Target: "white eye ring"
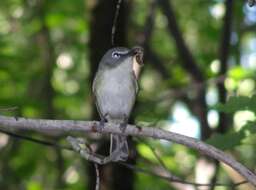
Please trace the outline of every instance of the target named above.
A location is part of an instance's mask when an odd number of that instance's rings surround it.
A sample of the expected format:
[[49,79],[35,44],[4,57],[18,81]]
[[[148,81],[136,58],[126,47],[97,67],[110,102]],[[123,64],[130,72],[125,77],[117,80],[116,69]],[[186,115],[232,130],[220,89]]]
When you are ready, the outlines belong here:
[[119,58],[122,56],[127,54],[128,53],[130,52],[126,50],[124,51],[114,51],[112,54],[112,58],[118,59]]
[[112,58],[116,59],[120,58],[120,53],[116,51],[112,53]]

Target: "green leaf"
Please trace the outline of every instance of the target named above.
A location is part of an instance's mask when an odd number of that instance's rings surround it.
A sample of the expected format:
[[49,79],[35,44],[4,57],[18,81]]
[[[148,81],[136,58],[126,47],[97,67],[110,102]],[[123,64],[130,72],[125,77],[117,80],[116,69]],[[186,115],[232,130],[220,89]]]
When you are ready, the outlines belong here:
[[228,71],[228,76],[234,79],[239,80],[250,77],[253,77],[254,76],[254,72],[251,70],[246,69],[239,66],[235,67],[234,67]]
[[243,140],[250,135],[255,134],[256,134],[256,122],[249,121],[237,132],[233,132],[226,134],[216,134],[207,140],[207,143],[212,145],[223,150],[226,150],[235,148],[237,146],[241,145]]
[[248,135],[255,134],[256,132],[256,121],[248,121],[240,130],[239,132],[243,132],[244,134],[248,136]]
[[219,111],[221,111],[227,113],[233,113],[237,111],[246,110],[252,111],[252,112],[256,113],[256,95],[251,96],[253,97],[239,96],[235,97],[231,97],[225,104],[218,104],[217,106],[213,107]]
[[245,134],[242,132],[231,132],[233,133],[223,134],[216,134],[214,135],[206,141],[207,143],[212,145],[217,148],[224,150],[232,149],[236,147],[237,146],[241,145],[242,141],[245,137]]
[[27,190],[42,190],[42,188],[41,184],[35,181],[32,181],[28,183],[27,186]]

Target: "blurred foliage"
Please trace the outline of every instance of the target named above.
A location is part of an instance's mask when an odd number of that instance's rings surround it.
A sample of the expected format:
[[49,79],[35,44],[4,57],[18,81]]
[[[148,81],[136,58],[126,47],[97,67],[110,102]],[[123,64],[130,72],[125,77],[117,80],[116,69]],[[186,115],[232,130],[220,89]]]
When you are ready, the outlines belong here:
[[[75,0],[77,1],[63,0],[47,1],[42,8],[39,0],[1,0],[0,7],[0,114],[21,116],[35,118],[47,118],[49,114],[49,107],[52,106],[54,111],[52,117],[58,119],[75,119],[90,120],[92,113],[92,96],[91,91],[89,57],[91,50],[88,45],[93,4],[98,1]],[[221,149],[228,151],[244,164],[255,170],[256,163],[256,122],[255,118],[256,110],[255,80],[256,60],[256,36],[255,32],[256,24],[256,7],[249,8],[244,1],[234,1],[234,10],[231,39],[231,50],[228,61],[228,70],[224,82],[227,93],[227,100],[226,104],[220,104],[218,88],[215,82],[207,81],[203,84],[208,90],[205,97],[208,108],[208,123],[215,122],[212,128],[213,134],[207,142]],[[193,86],[194,82],[181,64],[182,60],[178,55],[174,40],[167,29],[167,19],[163,14],[160,8],[156,6],[155,24],[149,44],[151,48],[159,57],[170,77],[166,79],[152,65],[149,59],[145,64],[140,81],[140,92],[138,98],[138,104],[134,112],[136,122],[155,123],[167,130],[172,130],[174,125],[182,121],[176,119],[178,115],[184,121],[191,117],[199,123],[200,118],[194,113],[197,108],[196,97],[199,88]],[[25,189],[30,190],[53,189],[70,189],[75,190],[86,189],[89,182],[86,169],[87,163],[74,153],[40,145],[0,134],[0,189]],[[220,69],[219,53],[223,19],[225,12],[224,0],[171,0],[183,36],[197,63],[205,76],[210,79],[218,78]],[[163,141],[154,141],[147,138],[146,142],[137,142],[138,157],[137,166],[162,174],[166,174],[148,145],[152,146],[170,171],[185,180],[196,181],[197,162],[200,157],[197,153],[182,146]],[[144,32],[145,24],[149,9],[149,1],[133,0],[129,17],[128,43],[130,48],[140,41],[140,36]],[[177,184],[172,184],[154,176],[150,176],[142,173],[136,173],[135,189],[180,189]],[[228,131],[223,134],[215,133],[220,117],[219,111],[227,113],[230,121]],[[65,143],[63,139],[53,134],[40,135],[21,131],[19,133],[56,142]],[[228,184],[232,175],[222,167],[219,180]],[[191,123],[186,122],[184,135],[192,135]],[[47,85],[49,72],[51,74],[50,82],[53,92],[52,96],[48,95]],[[2,112],[1,108],[18,106],[16,112]],[[186,106],[186,113],[180,111],[179,106],[173,107],[178,102],[183,102]],[[54,65],[49,69],[47,65],[49,56]],[[211,109],[215,111],[213,117],[210,113]],[[89,138],[95,140],[95,136]]]
[[234,96],[229,98],[228,101],[224,104],[220,104],[216,106],[216,109],[223,112],[228,113],[234,113],[241,110],[248,110],[254,112],[256,115],[256,95],[251,96],[253,97],[239,96]]
[[[253,120],[249,120],[244,123],[244,125],[242,125],[240,130],[232,132],[225,134],[218,134],[214,135],[209,139],[207,141],[208,143],[213,145],[221,149],[226,150],[230,150],[242,144],[243,144],[243,140],[248,137],[252,137],[256,132],[256,119],[254,116]],[[243,111],[245,110],[253,112],[255,117],[256,112],[256,95],[251,96],[253,97],[243,96],[231,96],[225,104],[219,104],[214,107],[219,111],[224,112],[229,114],[238,112],[239,111]]]

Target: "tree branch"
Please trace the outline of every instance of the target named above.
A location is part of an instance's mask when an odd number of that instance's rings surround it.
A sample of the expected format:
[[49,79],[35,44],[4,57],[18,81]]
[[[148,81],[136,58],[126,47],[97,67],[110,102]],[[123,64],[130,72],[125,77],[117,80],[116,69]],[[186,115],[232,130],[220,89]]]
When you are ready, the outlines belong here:
[[[230,42],[232,29],[232,23],[233,11],[234,1],[232,0],[226,0],[225,5],[226,9],[226,13],[224,19],[223,29],[221,39],[219,55],[220,59],[221,65],[219,76],[221,76],[226,75],[228,67],[228,60],[230,52]],[[227,131],[228,121],[227,117],[225,113],[220,113],[220,118],[219,125],[217,129],[217,132],[224,133]],[[217,84],[219,92],[219,99],[220,103],[225,103],[227,94],[224,84],[224,81],[221,82]]]
[[[231,186],[233,187],[238,186],[249,182],[245,181],[243,181],[233,184],[218,183],[212,184],[208,184],[196,183],[188,181],[185,181],[169,173],[168,176],[161,175],[152,171],[137,167],[131,164],[129,164],[125,162],[119,162],[118,164],[126,167],[137,172],[147,174],[145,175],[149,175],[161,178],[161,179],[166,180],[170,182],[177,183],[192,185],[197,186],[208,186],[210,187],[214,185],[215,186]],[[63,150],[71,151],[75,151],[73,148],[64,146],[59,144],[55,142],[51,142],[42,140],[35,138],[27,137],[29,136],[18,135],[15,133],[10,132],[0,129],[0,133],[2,133],[10,136],[11,137],[22,140],[30,141],[31,142],[45,146],[49,146],[56,149]],[[99,176],[97,177],[98,173],[99,174],[96,168],[96,175],[97,179],[96,180],[96,185],[94,186],[97,186],[97,180],[99,183]],[[93,151],[87,143],[86,144],[86,148],[87,146],[90,150],[90,152],[94,152]],[[95,166],[99,167],[98,166],[95,162],[94,166],[97,167]],[[154,164],[150,162],[149,164]]]
[[155,23],[156,9],[157,1],[155,0],[151,0],[150,4],[150,8],[146,19],[144,27],[144,31],[140,40],[139,44],[144,48],[145,54],[145,60],[152,64],[153,67],[160,73],[163,78],[167,80],[171,78],[171,76],[170,74],[161,60],[157,54],[151,49],[150,44],[150,39],[151,39]]
[[163,130],[158,128],[148,127],[143,127],[132,125],[128,125],[124,133],[122,132],[117,124],[106,123],[106,126],[100,131],[98,131],[100,123],[97,121],[85,121],[63,120],[52,120],[36,119],[16,118],[12,117],[0,116],[0,127],[10,130],[16,130],[20,129],[31,130],[40,132],[45,131],[49,132],[56,131],[68,134],[75,132],[77,133],[84,134],[88,132],[99,132],[103,134],[108,134],[112,133],[117,134],[122,134],[136,136],[150,137],[156,139],[163,139],[184,145],[210,157],[218,160],[230,166],[256,187],[256,175],[240,163],[235,160],[220,150],[212,146],[190,137]]
[[[139,167],[134,166],[126,163],[120,162],[120,164],[125,166],[126,167],[136,171],[136,172],[146,174],[144,175],[148,175],[161,178],[162,179],[168,181],[172,183],[179,183],[183,184],[192,185],[198,187],[212,187],[213,185],[214,184],[211,184],[195,183],[178,179],[176,176],[169,175],[171,176],[167,176],[150,171],[150,170]],[[216,186],[223,186],[230,187],[228,186],[235,187],[236,187],[246,183],[246,181],[244,181],[237,183],[232,185],[232,184],[215,183],[214,185]]]
[[[194,57],[186,44],[179,27],[177,21],[174,10],[172,4],[169,0],[158,0],[158,3],[163,13],[166,17],[168,22],[168,28],[169,32],[173,38],[177,48],[180,57],[183,61],[181,62],[181,66],[188,72],[193,80],[198,83],[204,82],[205,78],[204,74],[201,70],[196,61]],[[197,96],[195,110],[196,115],[200,118],[201,130],[201,137],[203,140],[209,138],[210,134],[211,136],[212,131],[207,121],[207,106],[205,98],[205,95],[206,89],[202,88],[198,93]]]
[[172,5],[169,0],[158,0],[159,5],[167,19],[168,23],[168,28],[173,37],[174,40],[177,47],[178,52],[183,62],[181,62],[183,67],[191,76],[196,82],[201,82],[204,80],[204,76],[202,72],[198,66],[192,54],[188,48],[185,42],[177,23],[175,14],[174,13]]
[[[233,13],[234,1],[232,0],[226,0],[225,4],[226,10],[226,14],[225,14],[223,26],[221,39],[220,44],[220,48],[219,54],[221,65],[219,76],[221,76],[226,75],[228,67],[228,60],[230,53],[230,43],[232,28]],[[216,131],[223,134],[227,132],[229,124],[229,119],[226,114],[227,113],[219,112],[219,124]],[[227,92],[224,83],[224,81],[221,82],[217,84],[217,85],[219,93],[218,93],[220,103],[224,104],[226,101],[227,96]],[[220,166],[219,162],[215,162],[215,171],[211,181],[213,183],[217,181]],[[213,186],[210,190],[211,190],[215,189],[214,188]]]

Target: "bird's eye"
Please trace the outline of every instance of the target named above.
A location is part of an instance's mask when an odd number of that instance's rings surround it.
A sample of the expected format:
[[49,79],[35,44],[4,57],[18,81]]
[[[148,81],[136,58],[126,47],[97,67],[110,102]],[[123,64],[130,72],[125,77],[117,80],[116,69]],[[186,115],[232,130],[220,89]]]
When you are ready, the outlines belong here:
[[116,59],[120,58],[120,54],[117,52],[113,52],[112,54],[112,58]]

